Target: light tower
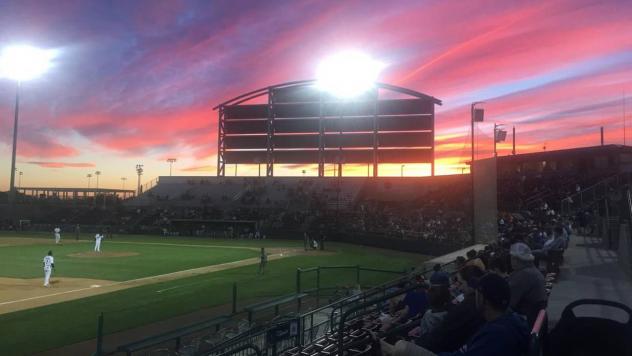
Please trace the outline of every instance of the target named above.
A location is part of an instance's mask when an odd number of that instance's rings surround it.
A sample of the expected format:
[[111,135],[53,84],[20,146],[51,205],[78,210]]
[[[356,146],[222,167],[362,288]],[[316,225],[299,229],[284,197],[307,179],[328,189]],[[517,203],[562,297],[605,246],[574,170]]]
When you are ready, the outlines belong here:
[[87,174],[86,176],[88,179],[88,189],[90,189],[90,183],[92,176],[92,174]]
[[97,171],[95,172],[96,180],[96,188],[98,192],[99,186],[99,176],[101,175],[101,171]]
[[172,167],[173,163],[174,163],[178,160],[175,158],[168,158],[167,161],[169,164],[169,176],[172,176]]
[[138,176],[137,191],[137,195],[139,195],[142,193],[141,188],[141,177],[143,173],[143,165],[141,164],[137,164],[136,167],[137,174]]
[[120,178],[122,182],[122,190],[126,189],[125,188],[125,182],[127,179],[126,177],[122,177]]
[[3,50],[0,55],[0,78],[7,78],[16,81],[16,90],[14,114],[13,140],[12,145],[11,172],[8,198],[10,211],[15,197],[15,169],[17,146],[17,136],[19,111],[21,82],[33,79],[44,73],[51,65],[51,61],[55,55],[54,51],[35,48],[30,46],[21,45],[8,47]]

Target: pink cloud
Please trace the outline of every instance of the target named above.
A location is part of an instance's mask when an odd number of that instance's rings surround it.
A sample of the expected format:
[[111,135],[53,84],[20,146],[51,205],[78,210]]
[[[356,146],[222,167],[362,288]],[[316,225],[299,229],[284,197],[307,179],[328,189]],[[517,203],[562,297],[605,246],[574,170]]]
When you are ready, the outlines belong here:
[[206,165],[202,165],[204,166],[194,166],[181,169],[180,168],[181,171],[190,172],[215,172],[217,168],[215,167],[217,166]]
[[93,167],[97,166],[93,163],[83,163],[61,162],[41,162],[29,161],[31,162],[26,162],[26,163],[39,166],[39,167],[48,168],[85,168]]

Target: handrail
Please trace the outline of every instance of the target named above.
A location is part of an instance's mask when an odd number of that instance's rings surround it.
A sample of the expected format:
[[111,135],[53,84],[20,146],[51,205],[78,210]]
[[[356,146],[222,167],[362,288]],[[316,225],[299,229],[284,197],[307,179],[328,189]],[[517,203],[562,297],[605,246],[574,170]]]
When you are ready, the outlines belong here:
[[342,355],[344,342],[343,343],[344,335],[344,324],[348,316],[353,313],[360,310],[365,309],[370,306],[375,305],[380,302],[393,298],[419,288],[419,285],[414,285],[405,288],[399,291],[389,294],[377,299],[367,302],[363,303],[351,308],[341,315],[338,330],[338,353]]
[[222,323],[227,322],[231,317],[225,315],[217,317],[211,319],[182,327],[159,334],[118,346],[116,349],[119,352],[125,352],[129,355],[131,352],[160,344],[170,340],[176,340],[176,344],[180,345],[180,339],[184,336],[188,335],[192,333],[212,327],[218,328]]
[[[340,305],[333,306],[331,311],[330,320],[332,324],[332,331],[334,325],[333,323],[335,311],[339,309],[341,312],[343,307],[347,305],[345,302],[354,302],[359,299],[363,299],[367,303],[366,301],[368,297],[372,297],[378,294],[378,293],[386,291],[387,289],[406,281],[411,279],[411,277],[422,276],[433,271],[432,269],[426,269],[419,272],[412,272],[406,275],[399,278],[382,284],[371,289],[360,295],[351,296],[343,301]],[[451,265],[456,262],[452,261],[442,265],[442,268]],[[370,302],[381,301],[379,297],[378,299],[374,299]]]
[[581,190],[560,200],[560,207],[562,207],[565,201],[571,200],[574,201],[581,200],[582,195],[598,187],[611,182],[614,180],[618,182],[625,173],[619,173],[612,175],[601,180],[593,184],[588,187]]
[[[540,356],[542,353],[541,338],[542,328],[546,319],[546,310],[542,308],[539,312],[533,327],[530,334],[529,343],[529,349],[528,356]],[[546,330],[543,331],[546,332]]]
[[145,183],[141,185],[142,187],[142,192],[139,192],[139,195],[144,193],[155,186],[159,183],[159,179],[160,177],[158,176]]
[[536,320],[532,329],[531,334],[539,335],[542,326],[545,318],[546,316],[546,311],[547,310],[544,309],[540,310],[537,316]]
[[250,349],[254,350],[257,356],[261,356],[262,354],[261,350],[255,345],[251,343],[250,344],[246,344],[225,353],[221,354],[221,356],[225,356],[232,355],[236,353]]
[[248,336],[263,332],[266,330],[265,326],[257,326],[249,329],[232,337],[217,344],[212,347],[206,354],[210,354],[218,350],[223,350],[221,349],[227,348],[238,340]]

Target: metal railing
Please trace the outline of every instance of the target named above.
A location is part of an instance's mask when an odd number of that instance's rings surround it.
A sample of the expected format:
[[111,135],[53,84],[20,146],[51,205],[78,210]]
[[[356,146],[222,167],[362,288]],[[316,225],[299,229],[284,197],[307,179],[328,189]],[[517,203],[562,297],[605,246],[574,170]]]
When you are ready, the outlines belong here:
[[[276,325],[275,323],[266,327],[254,328],[220,344],[216,345],[213,349],[200,355],[218,356],[247,344],[257,345],[265,355],[278,355],[292,348],[305,346],[313,342],[327,332],[332,332],[336,331],[343,315],[350,315],[349,311],[357,308],[358,305],[373,305],[392,293],[392,288],[417,276],[426,276],[431,273],[431,269],[419,271],[410,271],[403,276],[371,288],[360,294],[347,296],[332,303],[315,309],[298,316],[299,324],[298,337],[294,337],[278,342],[271,343],[266,336],[268,331]],[[444,270],[453,271],[454,262],[444,264]],[[231,353],[243,356],[249,356],[252,354],[245,351]],[[357,266],[334,266],[334,268],[357,268]],[[365,270],[384,272],[385,270],[366,269]],[[304,269],[303,271],[318,271],[318,269]],[[305,292],[301,287],[297,284],[298,290]],[[360,266],[360,271],[364,270]],[[396,271],[386,271],[392,273]]]
[[158,185],[159,181],[159,177],[157,177],[153,179],[146,183],[142,184],[142,191],[139,195],[144,193],[148,191],[150,189]]
[[590,207],[607,196],[611,189],[615,189],[621,186],[629,177],[627,173],[622,173],[604,179],[596,183],[589,187],[567,197],[561,200],[560,204],[561,208],[561,214],[567,216],[573,215],[576,212]]

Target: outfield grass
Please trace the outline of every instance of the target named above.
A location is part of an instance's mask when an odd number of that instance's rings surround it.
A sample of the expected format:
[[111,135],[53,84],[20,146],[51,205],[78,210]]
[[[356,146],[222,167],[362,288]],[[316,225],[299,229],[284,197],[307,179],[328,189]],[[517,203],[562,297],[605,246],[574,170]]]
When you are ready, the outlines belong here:
[[[328,249],[337,253],[311,256],[297,256],[269,262],[265,275],[256,275],[257,266],[248,266],[165,282],[137,287],[110,293],[8,314],[0,315],[0,350],[9,354],[26,354],[59,347],[95,337],[96,318],[99,313],[105,312],[105,332],[110,333],[135,327],[202,309],[230,303],[232,282],[237,282],[239,300],[261,299],[291,293],[295,290],[296,269],[316,266],[351,265],[397,270],[420,264],[423,260],[423,256],[379,250],[358,246],[328,243]],[[178,239],[183,243],[194,242],[211,245],[289,247],[302,246],[302,241],[229,241],[186,239]],[[327,274],[322,285],[351,284],[356,280],[353,274]],[[393,278],[392,274],[364,273],[360,283],[370,285]],[[158,238],[131,236],[117,239],[121,241],[165,242]]]

